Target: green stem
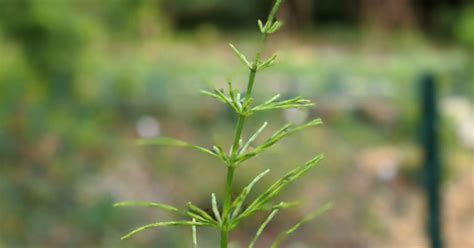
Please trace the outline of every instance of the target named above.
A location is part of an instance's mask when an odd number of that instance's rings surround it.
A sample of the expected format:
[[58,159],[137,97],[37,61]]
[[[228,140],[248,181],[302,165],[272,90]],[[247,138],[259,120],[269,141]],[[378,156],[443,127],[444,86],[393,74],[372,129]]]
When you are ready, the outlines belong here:
[[221,248],[227,248],[228,243],[229,229],[229,216],[231,204],[231,195],[233,179],[235,170],[235,166],[229,166],[228,169],[226,184],[225,193],[225,200],[223,210],[223,220],[221,228]]
[[231,200],[231,195],[233,179],[235,171],[235,167],[233,166],[229,166],[228,169],[226,184],[225,193],[224,210],[223,212],[224,224],[227,224],[229,218],[228,217],[230,210]]
[[[223,223],[221,229],[221,248],[227,248],[229,232],[230,211],[232,199],[231,195],[232,191],[233,180],[236,166],[234,160],[238,153],[239,145],[245,123],[246,117],[241,114],[238,119],[234,140],[230,157],[231,162],[228,168],[226,183],[225,192],[224,204],[223,209]],[[256,74],[256,70],[252,69],[250,72],[245,101],[248,101],[251,97],[255,80]],[[257,55],[256,64],[258,61],[260,55]]]
[[245,122],[246,117],[241,115],[240,114],[237,125],[234,139],[231,152],[230,157],[231,162],[230,167],[232,167],[234,166],[233,161],[235,158],[238,152],[240,141],[243,129]]
[[[249,78],[246,95],[245,97],[245,101],[248,101],[251,97],[255,80],[256,74],[256,70],[254,69],[253,68],[250,72]],[[260,53],[258,53],[255,63],[258,63],[258,61],[260,58]]]
[[[221,232],[221,248],[228,248],[229,231],[230,219],[230,215],[232,199],[232,190],[233,180],[235,172],[236,167],[235,160],[238,155],[240,141],[244,127],[246,116],[242,115],[239,115],[233,143],[231,151],[229,155],[230,157],[230,163],[228,167],[225,190],[222,221]],[[250,100],[252,95],[255,80],[257,72],[257,66],[261,58],[261,51],[257,52],[253,66],[250,71],[247,87],[246,95],[244,101],[246,102]],[[280,7],[282,0],[276,0],[276,2],[270,13],[268,18],[267,23],[271,24],[273,22],[274,18]],[[262,50],[267,38],[267,34],[263,34],[263,38],[262,47],[260,50]]]
[[[230,153],[231,158],[235,158],[237,154],[242,133],[246,117],[242,115],[240,115],[238,121],[233,143],[231,154]],[[256,70],[252,69],[250,72],[249,78],[248,82],[246,95],[244,101],[247,102],[251,97],[255,80],[256,74]],[[257,62],[259,58],[259,55],[257,55]]]
[[227,248],[228,246],[228,237],[229,233],[228,230],[226,230],[222,229],[221,232],[221,248]]

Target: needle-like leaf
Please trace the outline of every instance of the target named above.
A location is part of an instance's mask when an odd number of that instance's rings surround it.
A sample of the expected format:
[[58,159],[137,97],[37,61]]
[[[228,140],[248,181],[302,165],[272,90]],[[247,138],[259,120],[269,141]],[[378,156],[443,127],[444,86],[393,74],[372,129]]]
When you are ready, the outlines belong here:
[[147,225],[137,228],[121,238],[123,240],[127,239],[139,233],[148,229],[160,227],[171,226],[210,226],[210,224],[206,223],[191,221],[171,221],[169,222],[159,222]]
[[310,101],[311,100],[304,99],[301,97],[297,97],[295,98],[283,101],[275,102],[276,99],[273,98],[266,102],[260,105],[254,107],[250,110],[253,112],[263,111],[268,110],[283,109],[296,108],[300,108],[312,106],[315,104]]
[[262,106],[263,104],[263,106],[268,105],[274,102],[279,98],[280,98],[281,95],[279,94],[277,94],[265,102],[261,105],[258,106]]
[[207,90],[201,90],[201,92],[202,94],[210,96],[220,101],[229,106],[235,110],[236,110],[234,105],[232,103],[230,99],[226,96],[225,95],[221,90],[217,90],[217,89],[213,91],[215,92],[205,91]]
[[325,157],[321,154],[310,160],[303,165],[293,170],[276,182],[271,186],[263,193],[253,201],[250,205],[238,218],[239,219],[245,218],[250,216],[257,212],[262,210],[262,207],[275,197],[284,189],[290,184],[299,179],[303,176],[311,169],[317,165],[317,164]]
[[296,201],[294,202],[282,202],[277,205],[272,206],[272,209],[285,209],[292,208],[296,207],[300,205],[300,202]]
[[198,215],[202,218],[206,220],[207,222],[212,223],[212,224],[217,226],[218,224],[215,219],[210,216],[207,212],[198,207],[194,205],[190,202],[188,202],[187,206],[189,211],[187,212],[190,212],[194,213]]
[[212,206],[213,212],[215,216],[215,217],[219,223],[220,225],[222,222],[222,220],[217,203],[217,201],[216,197],[214,193],[213,192],[211,196],[212,200]]
[[239,214],[242,207],[247,197],[254,185],[270,171],[270,169],[267,169],[267,170],[261,173],[253,179],[251,183],[245,187],[239,195],[234,201],[232,205],[232,209],[234,209],[232,215],[233,218],[237,216]]
[[320,216],[332,208],[332,203],[328,203],[323,206],[307,216],[302,220],[299,222],[294,226],[285,232],[281,233],[277,236],[277,238],[271,247],[274,248],[278,248],[280,244],[284,241],[293,233],[303,225],[307,223]]
[[229,160],[228,156],[225,153],[221,146],[213,146],[213,149],[219,158],[228,165],[229,164]]
[[[193,225],[192,228],[192,235],[194,248],[198,248],[197,234],[196,225]],[[196,223],[196,220],[194,219],[191,221],[194,223]]]
[[263,34],[265,33],[265,30],[266,28],[261,20],[260,19],[257,21],[260,32]]
[[267,32],[269,34],[275,33],[277,31],[283,26],[283,22],[279,21],[275,21],[271,27]]
[[276,57],[278,56],[274,55],[272,56],[267,60],[263,62],[258,64],[257,69],[258,70],[262,70],[271,66],[275,63],[276,59]]
[[254,248],[256,243],[263,232],[263,231],[271,220],[274,218],[279,211],[279,209],[274,209],[267,218],[262,224],[257,231],[257,232],[254,238],[251,243],[250,242],[249,248]]
[[280,8],[281,4],[283,0],[276,0],[274,6],[273,4],[272,10],[271,10],[267,19],[266,27],[267,26],[273,25],[272,24],[276,15]]
[[265,129],[268,124],[268,122],[264,122],[264,123],[249,139],[240,150],[240,154],[242,154],[246,152],[246,151],[253,143],[261,133]]
[[315,119],[311,121],[302,125],[294,126],[291,123],[287,124],[282,128],[273,134],[272,137],[267,140],[262,144],[258,146],[253,150],[249,152],[244,153],[238,156],[237,163],[239,164],[261,153],[281,140],[286,137],[294,133],[310,127],[322,124],[322,119]]
[[248,67],[250,69],[252,69],[252,63],[249,62],[245,55],[238,50],[233,44],[229,44],[229,45],[237,56],[238,56],[242,63]]
[[248,110],[250,106],[250,104],[254,101],[250,98],[245,100],[242,98],[242,94],[237,90],[233,88],[232,84],[229,80],[228,84],[229,86],[228,93],[228,97],[226,94],[223,89],[216,89],[212,92],[204,90],[201,91],[201,93],[212,97],[224,103],[234,109],[236,113],[240,115],[244,115],[246,116],[251,114],[252,112]]
[[136,206],[145,207],[158,208],[167,211],[176,213],[183,214],[183,211],[175,207],[169,205],[158,203],[143,201],[122,201],[124,202],[119,202],[114,204],[113,206],[116,207],[125,207]]
[[213,91],[217,92],[215,93],[218,95],[223,99],[224,99],[224,102],[232,108],[238,113],[240,112],[240,110],[233,100],[230,94],[233,94],[233,91],[229,92],[229,97],[226,96],[223,90],[217,89]]
[[138,146],[139,145],[159,145],[168,146],[185,147],[193,149],[213,156],[218,158],[217,154],[206,148],[196,145],[191,144],[177,139],[165,137],[159,137],[161,138],[145,139],[141,139],[137,141]]

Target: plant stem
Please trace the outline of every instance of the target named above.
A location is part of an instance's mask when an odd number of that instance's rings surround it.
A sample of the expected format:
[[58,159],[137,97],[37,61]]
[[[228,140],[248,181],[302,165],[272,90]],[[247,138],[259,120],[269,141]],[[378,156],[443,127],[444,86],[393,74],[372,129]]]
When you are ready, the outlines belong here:
[[232,197],[231,199],[232,187],[233,179],[235,170],[235,166],[229,166],[228,168],[226,184],[225,191],[225,198],[223,210],[223,220],[221,228],[221,248],[227,248],[228,243],[229,229],[229,220],[231,203]]
[[222,229],[221,232],[221,248],[227,248],[228,246],[228,234],[229,234],[228,230]]
[[[256,75],[256,71],[257,70],[254,69],[250,70],[249,80],[248,83],[247,90],[245,98],[245,101],[248,101],[251,97],[253,89],[253,87]],[[254,63],[258,63],[258,61],[260,57],[259,53],[258,53],[256,58],[256,62]]]
[[[226,183],[225,192],[225,196],[223,210],[223,223],[221,229],[221,248],[227,248],[228,243],[230,211],[232,199],[232,188],[234,175],[236,166],[234,160],[238,153],[239,145],[243,130],[246,118],[244,115],[239,115],[232,150],[230,155],[231,163],[228,167]],[[247,90],[245,98],[245,101],[248,101],[251,97],[255,80],[256,74],[256,70],[251,68],[247,86]],[[258,52],[255,63],[259,63],[258,62],[260,56]]]
[[[235,160],[238,154],[240,141],[244,127],[246,116],[242,115],[239,115],[233,143],[232,148],[230,154],[230,163],[228,166],[225,191],[223,211],[223,220],[221,228],[221,248],[228,248],[229,230],[230,218],[230,214],[232,199],[232,188],[234,175],[236,167]],[[261,57],[261,51],[266,43],[267,35],[265,32],[262,37],[263,42],[262,42],[260,50],[256,54],[255,60],[253,66],[250,70],[246,94],[244,100],[245,103],[251,99],[252,94],[255,80],[257,72],[257,67],[260,61]],[[276,0],[276,2],[270,13],[268,18],[267,23],[271,24],[273,22],[274,18],[280,7],[282,0]]]
[[[237,154],[242,133],[246,118],[245,116],[241,115],[239,115],[238,123],[237,126],[236,130],[232,147],[232,150],[230,155],[231,157],[231,161],[234,159]],[[256,70],[252,69],[250,72],[249,78],[248,82],[246,95],[244,101],[248,101],[251,97],[255,80],[256,74]],[[259,57],[259,55],[257,55],[257,60]],[[231,164],[231,167],[233,167],[233,164]]]

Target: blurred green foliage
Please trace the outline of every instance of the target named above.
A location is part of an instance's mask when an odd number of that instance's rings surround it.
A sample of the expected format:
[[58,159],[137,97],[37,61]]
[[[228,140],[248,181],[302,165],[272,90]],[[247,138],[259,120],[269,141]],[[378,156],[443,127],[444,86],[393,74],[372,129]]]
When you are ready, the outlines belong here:
[[466,7],[462,12],[458,20],[458,24],[455,31],[456,32],[456,36],[459,41],[466,46],[472,49],[474,49],[474,6],[469,6],[471,7]]
[[[112,202],[129,197],[180,204],[183,199],[193,198],[195,202],[206,202],[211,189],[222,184],[218,178],[211,182],[207,177],[195,178],[196,173],[214,174],[214,164],[201,156],[186,156],[175,150],[140,150],[134,147],[137,120],[146,114],[159,119],[163,132],[205,144],[210,144],[209,139],[223,141],[233,122],[228,111],[193,94],[198,88],[206,88],[205,81],[225,82],[224,74],[240,82],[237,61],[229,59],[230,50],[225,49],[228,35],[234,35],[244,48],[256,38],[244,32],[233,34],[217,29],[217,39],[197,41],[197,37],[208,36],[208,31],[172,29],[187,25],[196,26],[205,22],[218,26],[232,25],[235,19],[247,19],[249,25],[265,11],[270,1],[225,1],[79,0],[0,0],[0,247],[144,247],[151,242],[139,240],[133,243],[120,243],[119,238],[136,219],[167,218],[153,213],[133,213],[133,218],[112,208]],[[294,54],[283,48],[284,62],[278,64],[271,76],[264,74],[259,79],[256,93],[265,98],[283,88],[289,97],[300,93],[317,101],[317,108],[308,116],[322,116],[327,122],[325,131],[317,131],[291,140],[274,153],[261,159],[248,175],[257,174],[259,162],[282,164],[274,169],[276,175],[301,162],[299,158],[321,150],[326,154],[328,166],[316,180],[326,185],[333,198],[346,198],[349,192],[336,190],[352,169],[354,151],[374,146],[392,144],[414,146],[418,120],[416,82],[424,71],[435,71],[442,84],[443,96],[474,97],[472,71],[467,66],[469,58],[464,49],[472,46],[473,12],[471,7],[463,11],[456,28],[456,37],[451,46],[441,50],[433,48],[432,43],[418,37],[409,41],[390,39],[387,48],[376,41],[360,42],[357,28],[333,42],[331,35],[303,34],[296,39],[282,37],[281,46],[298,46]],[[187,247],[179,232],[189,234],[189,230],[173,231],[144,236],[159,247]],[[308,238],[327,240],[328,245],[335,237],[329,230]],[[196,195],[179,184],[179,180],[188,180],[201,195]],[[281,123],[284,116],[268,114],[254,123],[270,119]],[[458,149],[460,145],[455,138],[448,141],[451,149]],[[278,150],[287,149],[292,156],[282,157]],[[454,126],[446,129],[446,136],[453,137]],[[347,240],[353,244],[364,245],[362,240]],[[290,213],[287,219],[292,219],[299,213]],[[364,229],[358,222],[351,227]],[[299,149],[299,144],[306,144],[307,149]],[[287,196],[301,192],[293,189]]]

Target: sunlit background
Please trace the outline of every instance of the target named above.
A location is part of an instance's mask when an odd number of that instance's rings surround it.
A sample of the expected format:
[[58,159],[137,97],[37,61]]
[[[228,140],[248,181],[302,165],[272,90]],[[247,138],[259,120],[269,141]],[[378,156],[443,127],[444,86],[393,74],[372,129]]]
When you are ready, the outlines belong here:
[[[170,228],[149,230],[128,241],[119,241],[122,235],[140,225],[175,218],[154,209],[113,209],[112,203],[124,200],[149,200],[184,207],[188,200],[204,208],[209,206],[211,192],[222,198],[226,167],[211,158],[183,149],[135,146],[135,139],[143,137],[172,136],[208,147],[215,143],[228,147],[233,135],[235,117],[230,109],[200,94],[198,90],[225,87],[227,79],[243,89],[248,74],[226,45],[231,42],[249,55],[255,52],[259,41],[256,19],[265,17],[271,4],[268,0],[0,0],[0,247],[191,247],[191,230],[187,228]],[[260,102],[280,92],[286,98],[302,95],[316,102],[316,107],[301,111],[270,112],[251,119],[244,134],[246,138],[264,121],[271,123],[263,139],[288,121],[297,123],[320,116],[326,123],[289,138],[238,170],[235,193],[266,167],[273,171],[255,187],[260,191],[286,172],[319,153],[327,155],[324,162],[301,181],[286,190],[282,200],[302,200],[302,206],[277,216],[265,233],[258,247],[268,247],[275,235],[294,224],[307,213],[329,201],[335,205],[331,211],[303,228],[285,243],[285,247],[372,248],[430,248],[427,224],[429,219],[424,169],[422,80],[432,77],[438,90],[436,97],[440,119],[438,124],[442,203],[442,236],[445,247],[463,248],[474,246],[474,6],[471,0],[287,0],[280,14],[286,25],[282,31],[269,40],[266,54],[278,53],[277,65],[257,75],[256,98]],[[246,247],[265,215],[260,215],[232,234],[233,247]],[[217,247],[218,235],[213,230],[199,229],[201,247]]]

